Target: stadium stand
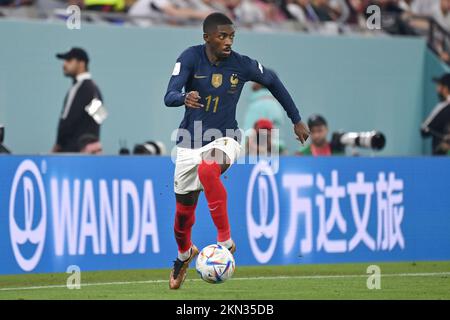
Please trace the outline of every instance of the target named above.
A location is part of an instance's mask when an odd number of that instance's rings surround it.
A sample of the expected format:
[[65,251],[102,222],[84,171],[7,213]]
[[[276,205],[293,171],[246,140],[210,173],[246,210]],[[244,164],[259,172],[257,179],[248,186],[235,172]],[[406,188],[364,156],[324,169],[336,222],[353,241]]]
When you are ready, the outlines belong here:
[[[204,17],[212,11],[221,11],[232,17],[240,28],[267,31],[297,31],[324,34],[360,34],[373,36],[375,34],[384,35],[389,34],[427,37],[430,48],[448,64],[450,60],[449,44],[450,38],[450,0],[444,0],[68,0],[0,0],[0,19],[40,19],[50,21],[65,21],[73,12],[67,9],[71,5],[77,5],[82,11],[81,20],[88,23],[104,23],[120,25],[134,25],[145,27],[156,25],[185,25],[192,26],[199,25]],[[367,28],[368,17],[374,12],[370,7],[374,5],[381,9],[381,28],[376,32]]]

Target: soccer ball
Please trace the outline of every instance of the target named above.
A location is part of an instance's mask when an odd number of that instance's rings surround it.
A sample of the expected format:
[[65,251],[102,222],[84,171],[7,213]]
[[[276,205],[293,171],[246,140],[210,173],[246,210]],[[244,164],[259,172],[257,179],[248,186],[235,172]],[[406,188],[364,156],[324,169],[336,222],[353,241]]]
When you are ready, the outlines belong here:
[[209,283],[215,284],[222,283],[228,279],[232,277],[235,269],[235,261],[233,256],[228,249],[220,245],[212,244],[202,249],[196,261],[196,269],[201,278],[205,281]]

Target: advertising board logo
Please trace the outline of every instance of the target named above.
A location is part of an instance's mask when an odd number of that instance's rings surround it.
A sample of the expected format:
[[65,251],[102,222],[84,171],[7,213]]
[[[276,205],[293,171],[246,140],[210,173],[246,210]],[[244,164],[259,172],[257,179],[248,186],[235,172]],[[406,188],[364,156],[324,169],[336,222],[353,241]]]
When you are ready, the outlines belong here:
[[46,229],[47,210],[45,190],[41,174],[38,168],[34,162],[30,160],[24,160],[17,168],[13,181],[10,194],[9,209],[9,222],[10,238],[15,258],[19,266],[25,271],[31,271],[36,267],[40,260],[44,248]]
[[[246,203],[246,212],[247,228],[250,245],[253,253],[257,261],[261,263],[267,263],[272,257],[276,247],[279,228],[279,219],[280,219],[278,190],[272,169],[267,161],[260,161],[253,169],[249,181]],[[268,245],[260,244],[268,241]],[[255,206],[259,209],[254,210]]]

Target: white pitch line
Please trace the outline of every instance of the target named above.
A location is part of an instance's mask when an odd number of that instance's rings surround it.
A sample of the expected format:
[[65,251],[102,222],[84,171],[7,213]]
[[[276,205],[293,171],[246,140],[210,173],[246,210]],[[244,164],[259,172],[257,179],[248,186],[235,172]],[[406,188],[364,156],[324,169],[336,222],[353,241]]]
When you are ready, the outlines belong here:
[[[305,280],[312,279],[324,279],[347,278],[359,278],[363,277],[366,278],[372,274],[366,274],[364,275],[329,275],[295,276],[290,276],[248,277],[232,278],[228,281],[238,281],[261,280],[282,280],[301,279]],[[109,282],[87,283],[81,284],[81,288],[91,286],[125,285],[142,284],[148,284],[165,283],[169,280],[166,279],[162,280],[144,280],[140,281],[118,282]],[[381,274],[381,277],[422,277],[445,276],[450,276],[450,272],[439,272],[437,273],[409,273],[387,274]],[[68,286],[64,285],[49,285],[47,286],[14,287],[4,288],[0,288],[0,291],[9,291],[32,290],[42,289],[65,288]],[[200,279],[187,279],[187,282],[204,281]]]

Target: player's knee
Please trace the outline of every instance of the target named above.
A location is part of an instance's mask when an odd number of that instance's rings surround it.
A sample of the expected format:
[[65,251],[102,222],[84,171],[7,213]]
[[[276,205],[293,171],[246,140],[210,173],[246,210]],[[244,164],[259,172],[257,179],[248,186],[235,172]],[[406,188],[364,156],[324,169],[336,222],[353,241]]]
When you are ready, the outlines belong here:
[[202,161],[202,162],[198,167],[198,174],[199,178],[202,183],[213,180],[213,179],[217,179],[220,175],[221,170],[219,165],[215,162]]

